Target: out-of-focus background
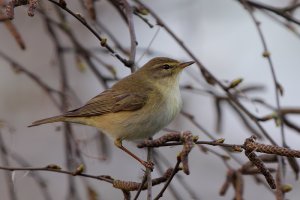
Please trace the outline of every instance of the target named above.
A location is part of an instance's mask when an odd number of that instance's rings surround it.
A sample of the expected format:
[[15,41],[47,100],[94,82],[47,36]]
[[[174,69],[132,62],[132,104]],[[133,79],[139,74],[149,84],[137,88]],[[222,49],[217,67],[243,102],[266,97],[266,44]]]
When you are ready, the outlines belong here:
[[[157,14],[211,72],[224,83],[243,77],[242,85],[260,85],[264,87],[263,91],[245,94],[246,99],[258,97],[272,105],[276,105],[273,79],[267,60],[262,56],[263,48],[257,30],[249,14],[239,1],[229,0],[168,0],[162,1],[144,1]],[[65,144],[60,123],[45,125],[33,128],[26,127],[33,121],[58,114],[62,112],[56,107],[43,90],[26,75],[14,71],[7,61],[0,57],[0,118],[7,126],[1,130],[2,137],[8,149],[24,159],[33,167],[42,167],[52,163],[66,168]],[[37,12],[34,17],[27,17],[27,6],[16,7],[13,22],[19,31],[26,44],[26,51],[21,50],[3,23],[0,23],[0,51],[4,53],[36,75],[44,82],[55,89],[61,89],[58,62],[53,43],[45,26],[42,15]],[[254,14],[259,21],[274,64],[277,77],[284,90],[284,96],[280,97],[282,106],[299,107],[300,37],[284,26],[285,20],[269,12],[256,10]],[[114,178],[122,180],[140,181],[144,173],[141,166],[114,146],[111,139],[106,141],[108,152],[103,152],[95,128],[74,125],[75,142],[84,158],[87,173],[95,175],[110,175]],[[179,177],[184,180],[184,185],[194,191],[195,198],[186,190],[177,178],[171,183],[182,199],[232,199],[234,191],[231,187],[224,198],[219,196],[219,190],[225,179],[227,169],[222,160],[210,153],[205,154],[195,147],[189,157],[191,175],[187,176],[181,173]],[[187,90],[182,90],[184,106],[183,110],[192,114],[201,125],[217,138],[225,138],[227,143],[242,144],[245,138],[251,135],[235,112],[227,106],[223,106],[223,129],[218,134],[215,128],[216,118],[214,99],[203,92],[196,94]],[[149,27],[137,17],[133,16],[138,44],[136,61],[139,67],[151,58],[157,56],[166,56],[185,61],[192,60],[185,51],[159,26]],[[86,63],[78,64],[74,55],[71,51],[65,54],[67,77],[73,92],[68,93],[70,108],[76,108],[105,89],[86,65]],[[43,199],[44,197],[31,175],[37,173],[46,180],[47,188],[52,199],[66,199],[68,188],[68,176],[49,172],[34,172],[18,171],[11,174],[14,191],[19,199]],[[95,48],[94,52],[100,59],[114,67],[118,78],[129,75],[131,71],[110,54],[99,48],[99,41],[81,24],[70,15],[66,15],[75,35],[83,46],[91,49]],[[130,39],[127,26],[113,6],[107,1],[97,1],[95,4],[97,12],[97,18],[119,41],[126,48],[130,48]],[[98,194],[99,199],[123,199],[122,193],[107,183],[78,177],[72,177],[77,185],[76,189],[81,199],[87,199],[84,183],[88,182]],[[257,184],[252,177],[244,176],[244,199],[275,199],[274,194],[262,184]],[[197,66],[193,65],[184,71],[180,83],[203,89],[212,88],[220,94],[225,94],[217,87],[207,86]],[[195,135],[199,135],[201,140],[210,140],[184,116],[180,115],[167,128],[184,131],[189,129]],[[164,166],[163,170],[175,165],[177,154],[182,147],[164,147],[155,151],[168,159],[170,166]],[[297,199],[299,182],[295,180],[292,170],[287,166],[286,176],[284,183],[292,184],[295,189],[286,195],[286,199]],[[272,120],[262,124],[275,141],[281,144],[280,129]],[[299,133],[285,127],[287,142],[291,148],[299,149],[300,140]],[[271,112],[255,102],[248,101],[245,106],[257,116],[262,116]],[[4,171],[0,171],[0,199],[10,199]],[[285,7],[293,1],[263,0],[258,2],[276,7]],[[87,19],[89,14],[82,12],[81,4],[76,1],[67,1],[69,7],[72,11],[81,13]],[[146,151],[136,148],[133,142],[125,142],[126,146],[138,155],[146,159]],[[56,15],[55,7],[47,1],[42,1],[50,17]],[[62,45],[73,46],[61,31],[57,31]],[[109,72],[95,60],[98,69],[108,76]],[[174,199],[173,194],[167,190],[162,199]],[[10,166],[21,166],[14,159],[9,158]],[[157,194],[163,185],[153,187],[153,194]],[[152,54],[143,55],[149,44]],[[156,24],[155,20],[149,16],[145,16],[152,24]],[[247,161],[246,156],[237,154],[243,162]],[[216,147],[211,147],[220,153],[225,154],[222,150]],[[230,166],[238,168],[238,164],[232,161]],[[154,170],[153,177],[159,177],[158,171]],[[296,124],[300,122],[296,117],[292,119]],[[295,25],[295,31],[300,29]],[[141,199],[145,199],[144,192]],[[108,37],[103,33],[103,37]]]

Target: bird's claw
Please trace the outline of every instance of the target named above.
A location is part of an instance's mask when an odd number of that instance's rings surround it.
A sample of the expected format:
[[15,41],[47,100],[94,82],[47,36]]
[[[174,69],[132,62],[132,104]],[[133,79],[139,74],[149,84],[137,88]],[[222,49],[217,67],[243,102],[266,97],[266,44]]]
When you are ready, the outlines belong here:
[[143,161],[142,163],[144,166],[152,171],[153,171],[154,167],[154,163],[150,161]]

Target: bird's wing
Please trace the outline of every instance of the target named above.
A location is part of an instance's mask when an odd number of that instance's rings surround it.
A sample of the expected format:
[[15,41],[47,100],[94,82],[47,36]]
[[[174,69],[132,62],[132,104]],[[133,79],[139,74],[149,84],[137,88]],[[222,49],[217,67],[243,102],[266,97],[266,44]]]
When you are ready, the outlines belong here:
[[137,110],[143,107],[146,103],[148,99],[147,95],[139,93],[129,91],[125,91],[119,92],[120,91],[110,89],[105,91],[97,96],[88,101],[87,104],[77,109],[68,112],[63,115],[66,117],[85,117],[103,115],[103,114],[112,113],[123,111],[132,111]]

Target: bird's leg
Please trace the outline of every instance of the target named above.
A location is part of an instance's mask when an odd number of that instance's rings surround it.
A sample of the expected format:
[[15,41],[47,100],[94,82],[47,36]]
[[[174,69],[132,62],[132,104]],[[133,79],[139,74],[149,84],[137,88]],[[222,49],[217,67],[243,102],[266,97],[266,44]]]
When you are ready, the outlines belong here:
[[152,171],[153,171],[154,164],[152,162],[148,162],[141,159],[131,152],[126,148],[122,145],[122,141],[121,139],[118,139],[114,140],[115,147],[116,146],[128,154],[143,165],[144,166]]

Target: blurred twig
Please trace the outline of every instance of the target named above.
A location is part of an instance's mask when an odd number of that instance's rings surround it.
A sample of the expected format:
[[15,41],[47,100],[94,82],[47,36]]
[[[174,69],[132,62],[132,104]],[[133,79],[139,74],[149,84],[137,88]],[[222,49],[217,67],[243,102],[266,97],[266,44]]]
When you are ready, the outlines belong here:
[[[9,166],[9,156],[5,143],[4,143],[1,130],[0,131],[0,144],[1,160],[3,164],[4,165]],[[11,174],[7,172],[5,172],[5,182],[7,183],[9,194],[11,200],[15,200],[19,199],[17,197],[16,191],[14,189],[14,185],[13,181],[11,177]]]

